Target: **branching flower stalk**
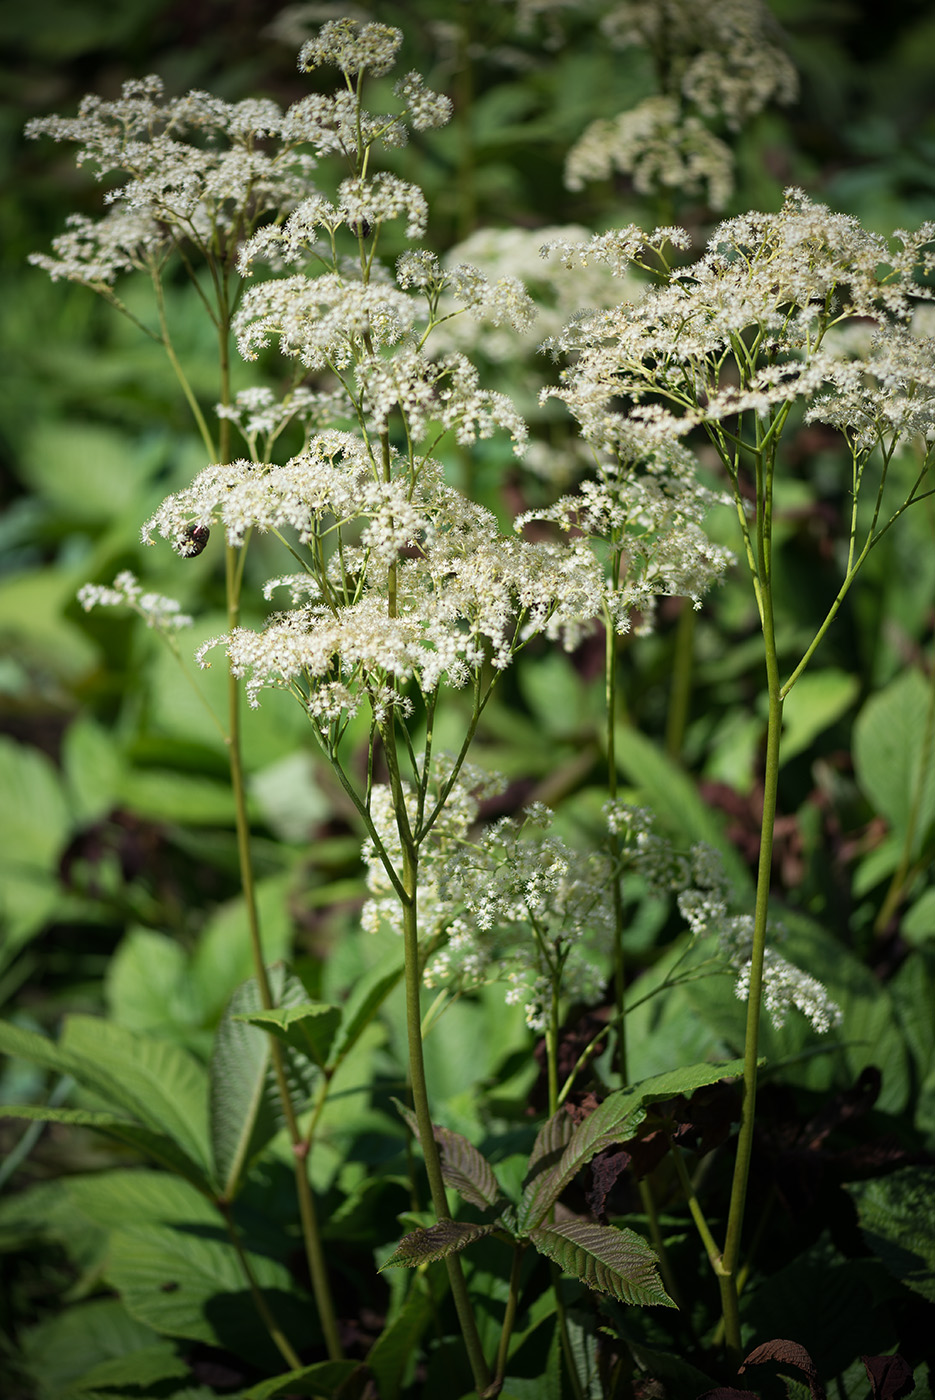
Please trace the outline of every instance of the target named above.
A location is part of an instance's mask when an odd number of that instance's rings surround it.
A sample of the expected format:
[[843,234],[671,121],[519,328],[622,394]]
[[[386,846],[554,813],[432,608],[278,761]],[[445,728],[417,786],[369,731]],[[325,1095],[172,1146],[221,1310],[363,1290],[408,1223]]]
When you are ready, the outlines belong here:
[[[682,231],[621,229],[577,250],[567,245],[556,250],[568,264],[612,254],[656,274],[642,301],[580,320],[556,341],[556,349],[580,352],[557,395],[566,401],[591,445],[650,474],[661,453],[683,453],[689,435],[702,433],[714,448],[730,486],[760,618],[769,699],[762,826],[755,910],[745,981],[747,997],[743,1110],[724,1248],[715,1258],[728,1350],[739,1357],[738,1277],[745,1200],[753,1135],[761,1005],[771,1003],[778,966],[768,944],[769,893],[778,780],[783,702],[831,625],[865,557],[908,507],[933,492],[925,487],[935,451],[935,344],[906,325],[918,300],[931,295],[917,277],[932,271],[935,224],[885,239],[791,190],[779,215],[749,213],[717,227],[702,258],[683,268],[672,267],[665,245],[687,246]],[[773,511],[776,474],[782,467],[781,444],[797,405],[808,420],[828,423],[843,434],[852,462],[843,580],[806,650],[783,682],[774,625]],[[895,457],[909,450],[917,462],[908,491],[888,491]],[[869,518],[858,507],[875,470]],[[747,481],[755,498],[752,512],[747,501]],[[802,986],[802,1005],[815,993]],[[869,345],[868,322],[877,328]]]

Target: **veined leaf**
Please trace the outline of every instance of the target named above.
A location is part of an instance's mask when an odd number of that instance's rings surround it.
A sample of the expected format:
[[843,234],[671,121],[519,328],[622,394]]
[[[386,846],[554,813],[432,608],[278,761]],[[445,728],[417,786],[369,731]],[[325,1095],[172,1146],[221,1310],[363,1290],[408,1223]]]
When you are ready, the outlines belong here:
[[[482,1210],[493,1206],[503,1199],[495,1174],[486,1159],[463,1135],[433,1123],[433,1136],[440,1149],[442,1175],[446,1185],[458,1191],[464,1200]],[[406,1121],[417,1140],[421,1141],[416,1115],[398,1100],[394,1099],[397,1108]]]
[[[282,1127],[281,1104],[272,1066],[272,1050],[269,1033],[243,1019],[263,1011],[258,985],[252,978],[237,989],[218,1028],[210,1070],[210,1126],[215,1171],[222,1196],[231,1200],[240,1188],[247,1166]],[[270,990],[279,1008],[308,1003],[307,992],[297,978],[287,974],[279,963],[269,970]],[[283,1055],[291,1092],[304,1103],[314,1070],[304,1055],[300,1057],[287,1047]]]
[[332,1397],[358,1368],[359,1363],[352,1361],[329,1361],[315,1364],[265,1380],[243,1392],[242,1400],[273,1400],[280,1396],[321,1396]]
[[529,1236],[536,1248],[557,1264],[565,1272],[579,1279],[596,1292],[604,1293],[629,1304],[676,1306],[665,1292],[658,1277],[656,1257],[647,1242],[634,1232],[578,1219],[571,1219],[532,1229]]
[[170,1040],[137,1034],[113,1022],[94,1017],[70,1016],[65,1021],[61,1044],[64,1051],[74,1053],[104,1070],[119,1087],[118,1104],[127,1109],[149,1126],[172,1137],[186,1153],[208,1172],[210,1160],[207,1125],[207,1077],[203,1068],[193,1056]]
[[[528,1175],[519,1212],[519,1227],[524,1233],[541,1224],[562,1191],[582,1167],[604,1148],[631,1137],[644,1119],[648,1105],[681,1095],[689,1095],[699,1088],[726,1078],[739,1077],[743,1071],[743,1061],[735,1060],[719,1066],[707,1064],[691,1066],[651,1078],[633,1087],[612,1093],[585,1119],[574,1129],[557,1163]],[[534,1152],[537,1161],[547,1162],[546,1146],[554,1133],[557,1142],[561,1134],[560,1126],[551,1130],[547,1123],[539,1134]]]
[[59,1109],[41,1106],[0,1106],[0,1115],[38,1121],[59,1123],[86,1127],[133,1148],[146,1157],[185,1178],[206,1195],[211,1195],[211,1185],[202,1167],[191,1159],[171,1138],[129,1118],[120,1118],[110,1113],[84,1110]]
[[292,1050],[309,1058],[320,1067],[324,1066],[341,1018],[341,1008],[327,1003],[306,1001],[295,1006],[279,1007],[247,1013],[237,1013],[233,1019],[242,1020],[274,1034]]
[[391,1256],[381,1265],[381,1271],[386,1268],[403,1266],[412,1267],[440,1260],[461,1251],[476,1240],[494,1232],[498,1226],[491,1224],[484,1225],[446,1219],[426,1228],[419,1228],[405,1236]]
[[[148,1225],[122,1228],[113,1232],[105,1279],[118,1291],[129,1314],[160,1333],[197,1340],[234,1351],[237,1355],[271,1369],[281,1362],[257,1313],[242,1266],[232,1245],[224,1238],[210,1238],[203,1231]],[[298,1347],[309,1340],[310,1303],[298,1291],[286,1267],[268,1257],[250,1253],[247,1257],[252,1272],[280,1326]]]

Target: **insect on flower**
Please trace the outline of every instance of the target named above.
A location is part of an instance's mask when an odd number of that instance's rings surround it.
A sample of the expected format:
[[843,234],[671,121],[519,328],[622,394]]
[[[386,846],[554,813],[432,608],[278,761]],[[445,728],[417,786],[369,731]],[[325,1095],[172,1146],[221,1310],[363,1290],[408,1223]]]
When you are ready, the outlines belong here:
[[210,534],[208,527],[200,525],[191,525],[186,528],[184,537],[178,547],[178,552],[182,557],[193,558],[201,554],[207,545]]

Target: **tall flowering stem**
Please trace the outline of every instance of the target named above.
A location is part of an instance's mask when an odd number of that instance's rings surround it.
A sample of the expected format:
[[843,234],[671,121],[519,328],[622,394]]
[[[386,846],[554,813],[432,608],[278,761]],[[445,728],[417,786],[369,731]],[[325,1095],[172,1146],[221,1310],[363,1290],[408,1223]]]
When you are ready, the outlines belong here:
[[[678,267],[672,255],[689,245],[682,230],[660,229],[649,235],[633,227],[598,236],[585,246],[557,245],[551,250],[570,267],[603,260],[618,272],[635,265],[653,278],[640,300],[580,319],[553,343],[579,354],[557,391],[578,419],[585,438],[610,459],[628,465],[630,493],[641,479],[659,482],[663,462],[691,473],[690,440],[700,434],[713,446],[729,484],[760,617],[769,703],[761,839],[752,930],[742,941],[747,1006],[743,1108],[724,1249],[715,1255],[705,1243],[721,1288],[725,1339],[730,1353],[740,1357],[739,1264],[753,1136],[761,1007],[775,1009],[797,980],[769,946],[769,900],[783,702],[825,636],[867,554],[912,503],[932,493],[927,481],[935,453],[935,343],[908,325],[919,300],[931,295],[917,275],[932,271],[935,224],[885,239],[790,190],[779,214],[750,213],[718,226],[700,260]],[[782,441],[794,410],[839,429],[851,464],[845,576],[806,650],[782,683],[774,622],[773,501]],[[832,1024],[814,982],[800,973],[796,1001],[819,1027]],[[909,486],[892,485],[894,460],[910,452],[916,459]],[[711,925],[712,903],[707,898],[682,906],[687,915]],[[743,925],[734,920],[733,942]]]

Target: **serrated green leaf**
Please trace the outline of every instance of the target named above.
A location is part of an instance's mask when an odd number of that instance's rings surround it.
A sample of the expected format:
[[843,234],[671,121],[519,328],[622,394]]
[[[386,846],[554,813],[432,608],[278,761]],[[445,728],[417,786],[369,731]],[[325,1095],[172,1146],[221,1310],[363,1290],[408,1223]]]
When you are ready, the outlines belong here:
[[[575,1128],[557,1163],[529,1173],[519,1212],[519,1227],[524,1233],[540,1224],[561,1193],[581,1168],[603,1149],[632,1135],[645,1117],[648,1105],[680,1095],[689,1095],[697,1089],[726,1078],[739,1077],[743,1071],[743,1061],[735,1060],[719,1066],[709,1064],[690,1066],[648,1079],[633,1087],[612,1093],[585,1119]],[[534,1154],[546,1141],[546,1124],[538,1137]],[[549,1159],[543,1150],[536,1159],[536,1167],[542,1167]]]
[[70,1016],[65,1020],[61,1043],[62,1049],[103,1070],[118,1088],[116,1102],[152,1128],[167,1134],[207,1173],[211,1170],[207,1117],[207,1074],[193,1056],[169,1040],[141,1035],[98,1017]]
[[367,1354],[366,1361],[376,1380],[378,1392],[382,1400],[396,1400],[408,1365],[425,1330],[436,1313],[437,1305],[423,1277],[416,1275],[403,1307],[389,1325],[382,1332]]
[[146,1157],[183,1177],[208,1195],[212,1188],[205,1173],[198,1163],[192,1161],[172,1139],[133,1120],[120,1118],[110,1113],[85,1110],[57,1109],[40,1106],[9,1105],[0,1107],[0,1115],[37,1121],[58,1123],[86,1127],[133,1148]]
[[381,1270],[391,1267],[414,1267],[426,1263],[435,1262],[461,1251],[476,1240],[494,1232],[497,1227],[491,1224],[484,1225],[446,1219],[426,1228],[419,1228],[406,1235],[389,1258],[381,1265]]
[[293,1395],[298,1396],[321,1396],[332,1397],[359,1367],[359,1363],[351,1361],[329,1361],[322,1362],[268,1379],[243,1392],[242,1400],[273,1400],[279,1396]]
[[860,1226],[866,1244],[896,1278],[929,1301],[935,1303],[935,1169],[925,1166],[903,1168],[887,1177],[850,1184],[847,1188],[856,1201]]
[[572,1218],[530,1230],[529,1238],[538,1250],[556,1263],[565,1272],[579,1279],[596,1292],[604,1293],[629,1304],[676,1306],[665,1292],[658,1277],[656,1257],[647,1242],[634,1232]]
[[244,1020],[262,1030],[271,1032],[292,1050],[311,1059],[319,1068],[324,1066],[341,1018],[341,1008],[327,1003],[306,1001],[297,1005],[237,1014],[235,1019]]
[[[214,1166],[222,1196],[231,1200],[241,1187],[247,1167],[279,1130],[283,1122],[279,1091],[273,1071],[271,1036],[242,1018],[263,1010],[258,985],[253,978],[236,990],[218,1030],[210,1070],[210,1124]],[[307,992],[298,979],[286,973],[280,964],[269,970],[271,996],[282,1006],[307,1004]],[[299,1056],[285,1047],[284,1064],[292,1093],[304,1105],[314,1072],[305,1056]]]
[[[490,1165],[480,1152],[463,1135],[433,1123],[433,1136],[440,1149],[441,1170],[446,1185],[458,1191],[464,1200],[482,1210],[493,1206],[502,1199],[498,1181]],[[416,1115],[398,1100],[393,1101],[417,1140],[422,1142]]]

